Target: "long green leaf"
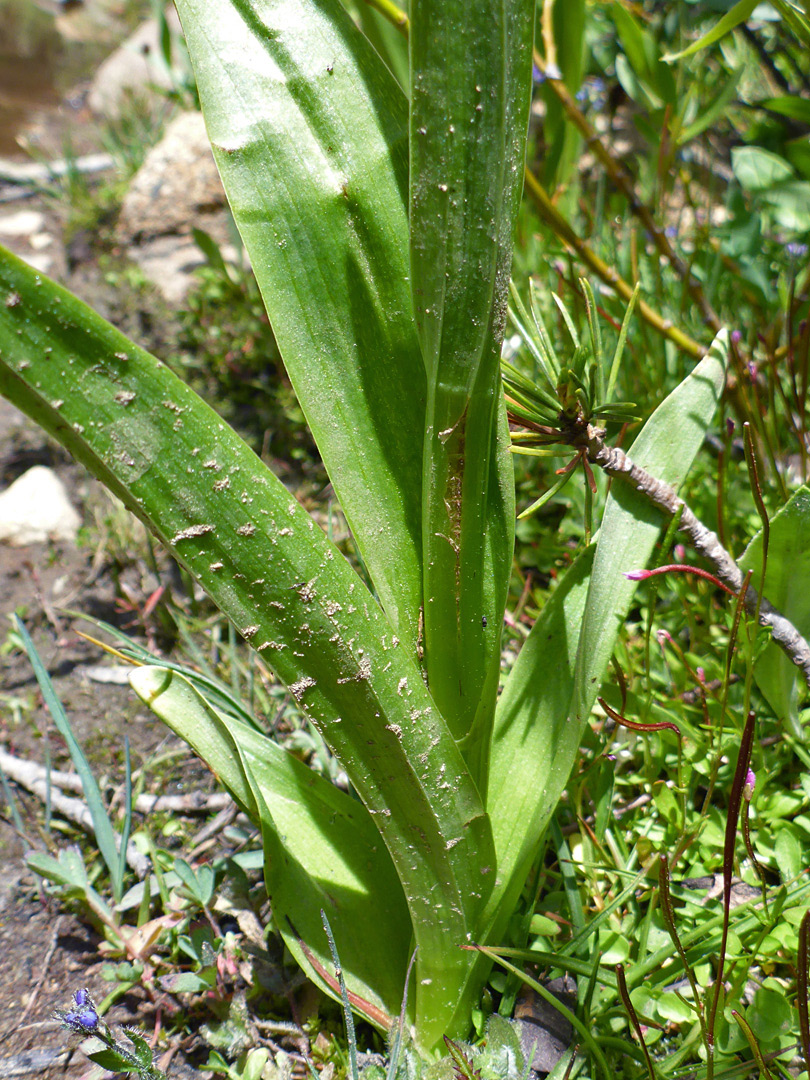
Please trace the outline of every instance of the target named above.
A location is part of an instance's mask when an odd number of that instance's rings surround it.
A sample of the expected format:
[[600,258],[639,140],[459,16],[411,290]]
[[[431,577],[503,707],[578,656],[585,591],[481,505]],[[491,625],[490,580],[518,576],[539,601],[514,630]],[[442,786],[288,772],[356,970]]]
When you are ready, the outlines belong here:
[[[329,951],[320,929],[320,909],[326,908],[338,939],[348,988],[393,1016],[401,1004],[410,943],[410,922],[404,896],[392,863],[372,819],[364,807],[253,728],[214,709],[186,678],[167,668],[147,666],[134,669],[129,682],[149,707],[199,754],[245,810],[259,821],[265,807],[269,813],[260,824],[276,833],[274,845],[281,857],[265,859],[266,879],[276,924],[299,962],[317,979],[287,922],[287,917],[324,966],[329,966]],[[264,805],[255,806],[247,772],[251,773]]]
[[383,606],[405,648],[415,652],[421,596],[421,461],[426,385],[409,292],[407,236],[407,103],[401,88],[337,0],[178,0],[177,4],[196,77],[207,128],[228,198],[258,281],[282,358]]
[[[566,0],[565,4],[550,5],[551,22],[546,22],[541,38],[541,18],[549,13],[549,6],[537,5],[537,35],[538,47],[543,47],[547,65],[553,62],[557,77],[561,77],[573,96],[580,90],[585,69],[586,51],[584,47],[587,12],[585,0]],[[542,182],[548,191],[566,187],[576,169],[583,136],[568,119],[559,97],[547,86],[541,86],[539,92],[545,106],[544,135],[546,146],[542,164]]]
[[[625,577],[624,572],[646,566],[664,522],[661,515],[644,496],[622,483],[614,481],[604,512],[579,643],[575,685],[567,723],[581,730],[587,719],[634,594],[637,584]],[[628,451],[634,462],[678,491],[690,469],[715,412],[724,385],[729,345],[728,331],[720,331],[707,354],[684,381],[656,409]],[[548,793],[561,792],[568,775],[557,774]]]
[[[810,488],[801,486],[770,522],[768,559],[765,583],[765,594],[772,604],[782,612],[806,638],[810,632],[810,555],[807,538],[810,533]],[[754,671],[756,682],[779,720],[791,724],[794,733],[800,740],[804,738],[798,712],[797,669],[779,647],[771,642],[758,659]],[[753,586],[761,593],[762,563],[762,532],[753,538],[739,562],[740,569],[753,571]]]
[[696,53],[720,40],[735,28],[748,20],[757,6],[760,0],[740,0],[707,32],[685,49],[675,53],[667,54],[662,57],[663,62],[670,63]]
[[101,793],[86,756],[74,734],[68,717],[44,665],[22,620],[15,614],[14,622],[30,661],[41,692],[56,727],[66,744],[73,764],[81,780],[82,788],[93,823],[94,834],[100,851],[108,869],[116,900],[121,897],[126,846],[116,842],[116,833],[106,809]]
[[491,816],[499,867],[499,888],[493,891],[488,908],[487,941],[498,941],[504,931],[504,921],[517,901],[557,800],[542,794],[555,788],[554,775],[562,772],[566,781],[577,753],[581,733],[566,722],[573,686],[580,627],[584,613],[595,550],[594,543],[573,563],[540,614],[521,650],[499,699],[493,736],[487,804]]
[[501,624],[511,557],[513,517],[506,484],[493,491],[496,476],[511,474],[511,466],[495,448],[503,410],[499,369],[512,248],[512,231],[521,189],[530,92],[533,3],[528,0],[487,0],[471,5],[460,0],[415,0],[411,7],[411,69],[410,170],[411,283],[428,384],[427,424],[423,465],[424,615],[426,665],[432,693],[457,739],[470,733],[480,704],[482,725],[494,707]]
[[406,894],[419,953],[417,1007],[420,1041],[430,1047],[440,1039],[471,960],[448,945],[465,941],[490,890],[494,858],[491,831],[476,788],[453,739],[427,691],[420,672],[358,576],[282,484],[236,434],[177,377],[64,290],[0,248],[0,391],[54,436],[147,523],[290,688],[303,712],[318,725],[378,825]]
[[[499,869],[499,886],[489,900],[493,938],[497,939],[497,912],[517,896],[574,764],[584,727],[633,596],[635,584],[623,577],[623,571],[645,566],[664,522],[659,513],[638,494],[614,480],[594,555],[593,545],[573,565],[532,628],[498,702],[492,750],[487,805],[493,824]],[[728,345],[727,332],[718,335],[708,355],[652,415],[630,450],[633,460],[676,488],[681,484],[701,444],[723,386]]]

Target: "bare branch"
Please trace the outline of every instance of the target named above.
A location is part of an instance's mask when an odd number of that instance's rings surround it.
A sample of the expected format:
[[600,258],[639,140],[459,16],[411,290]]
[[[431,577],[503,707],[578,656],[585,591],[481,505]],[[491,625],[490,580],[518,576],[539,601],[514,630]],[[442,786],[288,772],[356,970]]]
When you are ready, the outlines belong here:
[[[722,545],[716,534],[703,525],[695,515],[671,487],[639,467],[621,450],[605,444],[602,430],[589,425],[585,445],[589,461],[599,466],[604,472],[629,484],[671,518],[682,508],[679,528],[696,551],[713,564],[718,577],[738,594],[743,586],[744,575],[731,556]],[[779,645],[801,671],[806,682],[810,687],[810,645],[789,620],[764,598],[760,599],[755,589],[749,585],[744,598],[744,604],[747,611],[755,617],[759,608],[759,623],[771,629],[773,641]]]

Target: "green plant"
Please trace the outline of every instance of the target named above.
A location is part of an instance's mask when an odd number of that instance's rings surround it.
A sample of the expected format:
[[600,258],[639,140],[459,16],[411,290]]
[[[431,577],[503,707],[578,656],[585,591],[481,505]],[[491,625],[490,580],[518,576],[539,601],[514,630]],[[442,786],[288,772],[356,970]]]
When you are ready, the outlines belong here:
[[[441,1051],[444,1035],[465,1037],[489,969],[488,957],[460,946],[502,940],[575,760],[586,723],[636,586],[622,574],[648,563],[662,523],[638,492],[616,485],[602,512],[598,541],[583,550],[536,620],[498,698],[502,627],[513,548],[514,480],[499,364],[530,93],[533,5],[526,0],[476,5],[418,0],[411,7],[410,104],[388,69],[336,0],[179,0],[178,4],[217,161],[287,370],[369,574],[373,592],[272,473],[181,381],[62,289],[5,253],[1,259],[0,390],[42,424],[151,527],[277,673],[343,765],[359,800],[315,774],[243,718],[220,709],[171,667],[143,666],[131,675],[135,691],[203,756],[262,831],[266,881],[277,925],[295,958],[324,989],[338,997],[319,913],[328,912],[352,1006],[384,1030],[401,1007],[410,955],[418,953],[406,1011],[420,1052]],[[699,365],[651,416],[632,448],[651,473],[676,488],[685,478],[716,408],[725,376],[728,336],[722,332]],[[564,366],[562,411],[622,419],[609,399],[614,386],[592,321],[592,359],[581,353]]]
[[[128,740],[125,739],[126,776],[124,801],[125,815],[123,829],[120,835],[115,830],[103,802],[99,788],[86,757],[73,732],[64,709],[58,697],[45,667],[21,619],[15,615],[14,620],[16,630],[27,653],[48,709],[60,734],[66,743],[75,768],[82,781],[82,786],[92,819],[96,842],[109,871],[114,899],[118,902],[122,897],[126,863],[126,850],[130,835],[132,804],[131,775]],[[74,869],[78,869],[77,881],[89,888],[85,868],[79,856],[78,861],[70,860]],[[106,905],[96,896],[101,908],[105,909],[105,924],[114,925],[115,921]],[[51,861],[47,857],[35,855],[31,858]]]
[[[193,237],[208,261],[197,272],[197,284],[190,292],[183,310],[177,313],[181,326],[175,347],[180,357],[175,369],[230,422],[259,447],[264,439],[263,453],[275,459],[306,466],[317,454],[305,426],[303,415],[287,378],[252,269],[241,262],[227,262],[215,240],[200,229],[193,229]],[[234,241],[241,253],[241,241],[234,226]]]

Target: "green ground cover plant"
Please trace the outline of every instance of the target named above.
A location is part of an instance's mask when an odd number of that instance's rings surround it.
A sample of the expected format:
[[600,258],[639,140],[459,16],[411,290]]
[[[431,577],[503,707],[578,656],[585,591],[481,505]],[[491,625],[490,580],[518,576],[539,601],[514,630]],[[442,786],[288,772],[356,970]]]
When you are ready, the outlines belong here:
[[[659,63],[673,29],[613,5],[607,45],[596,35],[605,12],[560,15],[522,0],[474,6],[419,1],[410,8],[408,51],[376,23],[378,52],[338,3],[279,0],[177,3],[215,155],[288,374],[350,528],[366,574],[361,576],[258,457],[178,378],[67,293],[7,254],[1,259],[0,390],[42,424],[150,526],[285,685],[345,771],[357,799],[315,773],[258,728],[252,717],[166,664],[144,663],[130,678],[137,694],[199,753],[261,830],[266,885],[277,930],[308,975],[332,996],[340,995],[320,914],[327,912],[353,1009],[386,1032],[403,1006],[415,1048],[429,1058],[470,1033],[494,954],[461,948],[531,942],[520,958],[579,975],[580,1062],[607,1077],[623,1053],[662,1076],[703,1055],[705,1076],[747,1054],[792,1054],[806,1008],[800,996],[779,1006],[780,976],[763,974],[749,1013],[732,1029],[750,967],[739,959],[779,932],[773,956],[806,952],[803,824],[785,821],[772,840],[781,882],[764,917],[752,901],[730,912],[734,846],[749,761],[763,771],[749,716],[756,676],[767,707],[792,732],[787,747],[802,763],[801,683],[755,627],[768,613],[755,588],[783,607],[791,600],[784,566],[801,548],[807,492],[787,497],[778,442],[806,436],[807,329],[789,328],[786,423],[755,406],[759,387],[743,348],[713,311],[725,288],[749,286],[752,311],[773,301],[753,250],[783,228],[800,237],[802,179],[735,159],[740,187],[752,198],[737,208],[738,230],[756,232],[729,287],[721,272],[728,251],[676,252],[658,214],[650,214],[650,248],[598,233],[584,241],[575,168],[587,120],[576,101],[590,59],[612,64],[649,137],[659,133],[636,181],[604,164],[622,198],[668,182],[667,154],[701,135],[694,97],[677,90],[685,69]],[[742,561],[754,584],[723,560],[675,500],[720,406],[730,369],[749,437],[750,475],[780,490],[784,504]],[[538,473],[518,475],[524,543],[578,515],[579,549],[550,558],[561,579],[549,596],[530,587],[524,600],[538,612],[515,657],[504,663],[502,631],[512,577],[515,505],[513,444],[524,452],[565,454],[570,468],[537,500]],[[682,586],[659,656],[650,642],[657,601],[639,615],[637,584],[674,509],[676,518],[660,550],[664,566],[680,526],[737,598],[720,614],[712,584]],[[545,73],[543,170],[534,169],[527,188],[541,216],[557,286],[522,287],[532,244],[516,255],[512,321],[507,325],[508,291],[526,148],[532,82]],[[686,878],[722,868],[724,898],[718,915],[671,914],[668,875],[675,864]],[[644,786],[656,813],[635,818],[624,837],[610,819],[615,792]],[[617,289],[635,316],[578,279],[567,251],[609,285],[641,280],[643,296]],[[639,417],[629,457],[664,489],[653,505],[648,484],[605,440]],[[602,685],[601,723],[613,722],[618,764],[603,756],[587,723]],[[643,362],[652,340],[634,332],[633,317],[667,341],[663,371]],[[513,927],[529,876],[546,909]],[[554,815],[573,770],[568,792],[577,856]],[[692,307],[659,287],[663,253]],[[655,700],[687,682],[675,724]],[[634,726],[643,748],[629,764],[621,760],[621,734]],[[506,325],[517,332],[502,394],[501,347]],[[747,672],[733,690],[729,668],[738,637]],[[721,957],[732,984],[713,983],[707,952]],[[557,868],[537,867],[549,827]],[[681,647],[678,619],[708,651]],[[767,814],[770,821],[798,813],[807,796]],[[720,74],[716,100],[728,101],[737,83]],[[667,1054],[665,1027],[683,1025],[677,1048]],[[760,525],[753,503],[740,533],[750,538]],[[723,534],[721,499],[709,507],[708,521]],[[716,789],[731,792],[724,816],[711,800]],[[641,1046],[619,1038],[630,1018]],[[601,323],[613,321],[617,343],[610,349]],[[611,1033],[589,1034],[593,1013]],[[572,932],[556,941],[563,909]],[[562,487],[576,467],[587,483]],[[683,986],[667,962],[678,955]],[[778,335],[764,347],[776,360]]]

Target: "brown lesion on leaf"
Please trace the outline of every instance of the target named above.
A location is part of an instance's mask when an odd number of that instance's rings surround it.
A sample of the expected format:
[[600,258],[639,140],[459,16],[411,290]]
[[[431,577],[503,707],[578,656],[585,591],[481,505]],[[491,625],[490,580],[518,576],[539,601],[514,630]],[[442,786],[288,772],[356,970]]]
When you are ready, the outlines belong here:
[[460,552],[462,521],[463,487],[465,466],[467,407],[463,412],[454,426],[438,436],[444,443],[447,456],[447,467],[444,500],[448,523],[447,533],[439,534],[448,541],[455,554],[455,568],[456,600],[457,614],[460,606]]

